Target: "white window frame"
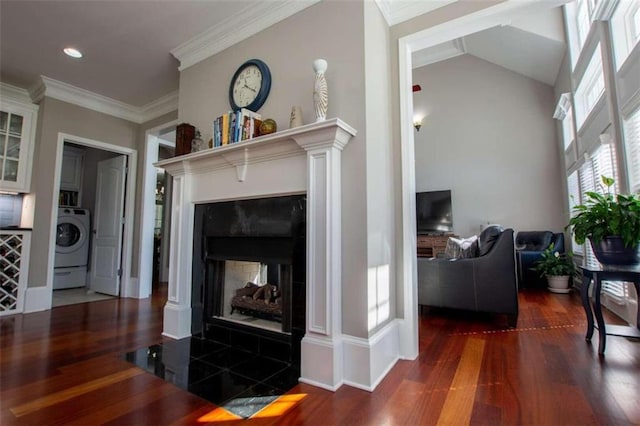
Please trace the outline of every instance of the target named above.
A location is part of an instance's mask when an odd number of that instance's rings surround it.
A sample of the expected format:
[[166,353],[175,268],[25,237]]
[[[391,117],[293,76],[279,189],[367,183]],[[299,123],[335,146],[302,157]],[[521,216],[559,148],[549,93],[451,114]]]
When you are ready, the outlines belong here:
[[619,1],[617,6],[611,18],[611,35],[614,54],[614,60],[618,71],[620,70],[635,47],[640,41],[640,1]]

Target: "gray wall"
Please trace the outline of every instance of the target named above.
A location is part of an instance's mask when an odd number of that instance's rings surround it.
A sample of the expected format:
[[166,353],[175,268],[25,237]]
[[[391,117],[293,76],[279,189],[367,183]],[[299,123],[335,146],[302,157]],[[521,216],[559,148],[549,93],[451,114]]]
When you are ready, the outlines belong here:
[[366,146],[367,230],[367,245],[368,273],[367,296],[368,304],[366,313],[370,335],[391,319],[396,318],[396,280],[392,272],[395,268],[395,245],[393,198],[391,172],[392,168],[391,99],[391,76],[390,63],[391,41],[387,23],[374,2],[365,2],[365,44],[366,130],[367,137]]
[[[171,113],[151,122],[141,125],[51,98],[45,97],[40,104],[37,132],[35,142],[32,182],[32,194],[35,194],[35,209],[32,240],[29,287],[45,286],[47,273],[52,271],[53,265],[48,263],[48,249],[51,238],[52,208],[55,199],[57,206],[57,190],[54,186],[55,162],[58,133],[64,133],[137,150],[144,140],[139,136],[144,133],[144,129],[157,125],[156,121],[171,119]],[[133,229],[134,234],[132,274],[135,277],[138,241],[137,219]],[[136,207],[136,213],[141,210]],[[138,161],[142,161],[141,154]],[[141,180],[139,175],[136,180]]]
[[470,55],[465,55],[413,70],[414,83],[422,85],[422,91],[414,93],[414,111],[427,113],[420,131],[415,133],[416,175],[416,191],[452,189],[454,232],[460,235],[468,236],[479,232],[481,224],[496,223],[519,230],[562,230],[564,206],[561,163],[559,159],[555,122],[552,117],[555,106],[553,88]]

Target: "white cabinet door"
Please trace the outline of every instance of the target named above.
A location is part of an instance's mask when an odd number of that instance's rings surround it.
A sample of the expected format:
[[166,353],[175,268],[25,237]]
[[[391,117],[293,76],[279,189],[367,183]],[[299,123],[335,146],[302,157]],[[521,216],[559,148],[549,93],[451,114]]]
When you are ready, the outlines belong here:
[[35,134],[36,114],[37,106],[32,104],[21,104],[3,96],[0,102],[0,190],[19,192],[29,192],[30,187],[33,152],[33,141]]
[[70,191],[76,191],[80,192],[82,188],[83,165],[84,159],[84,152],[71,147],[65,146],[64,148],[61,174],[60,189]]

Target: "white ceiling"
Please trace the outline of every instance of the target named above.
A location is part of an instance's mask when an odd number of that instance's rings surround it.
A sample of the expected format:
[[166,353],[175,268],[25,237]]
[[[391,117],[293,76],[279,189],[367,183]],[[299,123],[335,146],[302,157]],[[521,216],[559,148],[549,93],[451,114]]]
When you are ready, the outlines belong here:
[[[144,107],[178,89],[180,58],[183,68],[203,58],[192,56],[186,59],[191,44],[206,55],[211,55],[315,3],[320,0],[105,0],[44,0],[0,0],[0,81],[21,88],[33,91],[40,85],[40,75],[135,107]],[[389,24],[395,24],[451,3],[457,0],[376,0]],[[77,61],[64,55],[61,50],[70,44],[84,52],[85,57]],[[216,42],[214,50],[202,48],[202,43]]]
[[507,25],[495,27],[413,53],[413,68],[417,68],[463,54],[470,54],[502,67],[551,86],[554,85],[565,53],[566,47],[562,18],[561,8],[554,8],[534,16],[530,16]]

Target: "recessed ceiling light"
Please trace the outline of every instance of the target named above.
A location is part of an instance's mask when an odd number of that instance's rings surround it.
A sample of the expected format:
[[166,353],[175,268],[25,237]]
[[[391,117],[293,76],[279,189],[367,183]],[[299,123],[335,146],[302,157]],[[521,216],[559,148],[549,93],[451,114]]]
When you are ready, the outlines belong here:
[[67,47],[63,50],[66,55],[67,55],[74,58],[82,58],[83,56],[83,54],[78,50],[74,48],[70,47]]

